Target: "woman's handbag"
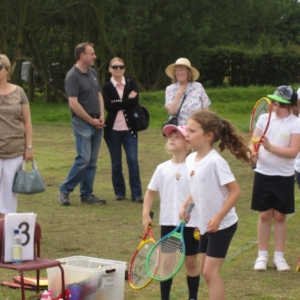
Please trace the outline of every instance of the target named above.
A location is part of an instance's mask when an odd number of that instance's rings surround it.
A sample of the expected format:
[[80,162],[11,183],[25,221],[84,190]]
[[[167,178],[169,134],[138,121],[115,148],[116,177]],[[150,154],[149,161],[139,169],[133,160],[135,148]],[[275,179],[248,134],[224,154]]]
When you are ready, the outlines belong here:
[[38,169],[37,164],[35,160],[32,161],[32,171],[30,172],[26,172],[26,161],[24,160],[22,164],[22,169],[16,172],[15,177],[13,183],[12,191],[16,193],[25,194],[30,194],[39,193],[45,191],[45,185]]
[[133,113],[137,131],[141,131],[147,129],[149,125],[150,119],[150,115],[147,109],[143,106],[139,104],[137,104],[137,105],[133,107]]
[[[176,115],[170,118],[170,115],[167,121],[163,123],[162,128],[163,130],[164,126],[169,125],[173,125],[178,126],[178,118],[181,108],[186,97],[186,94],[185,94],[178,111]],[[164,132],[163,135],[165,136]]]

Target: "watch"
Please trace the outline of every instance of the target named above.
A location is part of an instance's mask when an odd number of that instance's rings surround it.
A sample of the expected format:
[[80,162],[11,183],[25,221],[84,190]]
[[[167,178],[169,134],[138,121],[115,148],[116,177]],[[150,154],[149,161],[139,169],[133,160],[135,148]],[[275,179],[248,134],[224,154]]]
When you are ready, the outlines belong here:
[[29,150],[32,150],[33,147],[31,146],[27,146],[25,147]]

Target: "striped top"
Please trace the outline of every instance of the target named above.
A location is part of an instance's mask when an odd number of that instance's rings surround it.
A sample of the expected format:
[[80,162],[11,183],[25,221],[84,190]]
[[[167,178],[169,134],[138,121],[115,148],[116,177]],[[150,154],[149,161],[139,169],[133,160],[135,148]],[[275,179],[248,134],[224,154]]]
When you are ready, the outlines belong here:
[[5,95],[0,94],[0,158],[14,158],[20,156],[24,154],[25,146],[25,127],[22,115],[22,104],[29,104],[28,99],[24,91],[20,86],[16,86],[15,90],[9,94]]

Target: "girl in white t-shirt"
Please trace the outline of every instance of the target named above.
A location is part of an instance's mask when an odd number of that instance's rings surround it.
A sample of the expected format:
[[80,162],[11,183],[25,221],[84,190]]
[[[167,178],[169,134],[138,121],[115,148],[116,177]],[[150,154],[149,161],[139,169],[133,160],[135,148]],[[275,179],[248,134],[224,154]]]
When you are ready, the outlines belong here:
[[[162,237],[175,229],[180,223],[179,212],[182,204],[189,194],[188,178],[188,174],[185,162],[187,155],[189,151],[186,144],[185,138],[186,130],[185,126],[166,125],[163,129],[164,134],[168,137],[168,141],[166,147],[168,151],[172,153],[172,159],[158,165],[151,179],[144,197],[143,212],[143,225],[146,231],[149,224],[154,225],[149,215],[150,210],[156,194],[158,191],[160,198],[160,206],[159,223],[161,226],[161,235]],[[199,240],[194,237],[194,232],[197,231],[196,218],[197,216],[196,209],[192,210],[190,219],[185,228],[184,235],[186,250],[185,266],[187,273],[187,281],[189,292],[189,299],[196,300],[200,281],[200,270],[197,261],[197,256],[199,249]],[[172,278],[168,280],[160,283],[161,300],[169,300],[172,282]]]
[[219,147],[222,152],[226,148],[239,159],[245,162],[249,163],[250,152],[246,140],[240,135],[236,131],[229,121],[220,119],[215,113],[207,111],[199,111],[192,114],[188,121],[186,139],[189,147],[196,150],[186,158],[187,168],[188,166],[190,194],[180,210],[180,215],[182,218],[189,202],[194,202],[198,215],[197,222],[201,235],[199,246],[200,254],[200,268],[208,287],[209,299],[216,299],[221,300],[225,299],[225,293],[223,283],[219,273],[230,244],[232,238],[237,228],[237,224],[238,218],[234,206],[238,200],[240,195],[240,189],[230,169],[229,165],[213,147],[213,144],[221,140]]
[[[295,163],[294,165],[295,171],[295,178],[298,184],[299,190],[300,188],[300,151],[295,159]],[[299,112],[300,106],[300,87],[297,92],[298,98],[297,107],[298,105],[297,109],[298,107],[298,114]],[[300,118],[300,114],[299,113],[298,115],[299,119]]]
[[[251,209],[259,211],[259,217],[257,230],[258,236],[258,257],[255,262],[254,269],[260,271],[267,270],[268,260],[268,247],[271,231],[272,221],[274,221],[274,232],[275,250],[273,262],[278,271],[286,271],[291,270],[284,257],[284,251],[286,239],[287,226],[286,221],[286,215],[295,212],[294,195],[294,166],[295,158],[299,152],[300,148],[300,119],[292,113],[297,107],[297,94],[290,86],[279,86],[275,91],[273,95],[266,96],[271,99],[273,104],[273,109],[268,130],[262,139],[258,154],[257,166],[255,170]],[[266,118],[262,115],[258,120],[254,134],[256,136],[260,136],[263,128],[265,127]]]

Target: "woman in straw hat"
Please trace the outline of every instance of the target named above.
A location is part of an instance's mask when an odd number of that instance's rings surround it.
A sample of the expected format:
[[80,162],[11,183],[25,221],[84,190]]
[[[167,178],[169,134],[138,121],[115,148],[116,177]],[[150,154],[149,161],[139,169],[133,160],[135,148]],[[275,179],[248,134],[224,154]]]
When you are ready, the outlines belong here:
[[[197,109],[208,110],[208,107],[211,103],[201,83],[195,81],[201,76],[199,71],[191,65],[190,61],[186,58],[178,58],[174,64],[169,65],[166,69],[166,73],[172,80],[172,84],[166,88],[166,99],[165,106],[171,116],[175,116],[180,108],[180,111],[178,118],[179,125],[187,123],[187,120],[192,113]],[[184,101],[181,108],[180,107],[182,102]]]

